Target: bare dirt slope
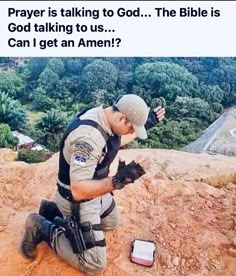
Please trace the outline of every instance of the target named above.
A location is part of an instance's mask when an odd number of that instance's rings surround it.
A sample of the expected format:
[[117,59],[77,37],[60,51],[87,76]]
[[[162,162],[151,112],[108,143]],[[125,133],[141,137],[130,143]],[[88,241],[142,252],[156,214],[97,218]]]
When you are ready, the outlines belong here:
[[[230,276],[236,275],[236,159],[232,157],[201,155],[174,151],[158,150],[128,150],[120,152],[120,156],[128,160],[140,154],[148,155],[152,160],[151,170],[141,179],[134,184],[114,193],[119,207],[120,219],[119,227],[114,231],[106,233],[108,248],[109,264],[107,270],[100,275],[109,276],[136,275],[140,276],[161,275],[170,276],[187,275],[198,276],[207,275],[211,276],[215,275]],[[0,261],[0,276],[42,276],[47,275],[64,276],[83,275],[70,267],[52,253],[46,244],[41,244],[38,249],[38,259],[31,263],[25,260],[18,251],[18,245],[24,230],[24,222],[29,212],[35,212],[42,197],[52,198],[55,190],[58,155],[54,155],[49,161],[35,165],[26,164],[22,162],[4,161],[9,159],[0,155]],[[129,261],[129,256],[131,241],[135,238],[154,240],[159,248],[153,268],[145,268],[134,264]],[[117,162],[113,166],[114,170]]]

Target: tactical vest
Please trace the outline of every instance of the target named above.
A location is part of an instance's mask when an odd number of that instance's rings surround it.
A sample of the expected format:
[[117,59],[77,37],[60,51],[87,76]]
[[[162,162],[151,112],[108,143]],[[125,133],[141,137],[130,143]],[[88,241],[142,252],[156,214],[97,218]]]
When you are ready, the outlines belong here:
[[[97,129],[103,136],[106,143],[105,147],[102,149],[105,154],[104,158],[101,163],[97,165],[92,179],[102,179],[108,177],[109,172],[109,168],[111,164],[115,158],[117,154],[121,144],[121,137],[116,135],[110,137],[101,126],[96,122],[92,120],[85,119],[81,121],[80,116],[84,114],[86,110],[75,117],[68,126],[62,138],[60,145],[59,166],[58,181],[57,185],[58,187],[58,191],[62,197],[70,201],[74,200],[73,199],[70,188],[70,164],[67,163],[64,157],[63,152],[64,144],[66,139],[70,133],[72,131],[82,125],[88,125],[93,127]],[[82,200],[81,202],[89,201],[90,199],[86,200]]]

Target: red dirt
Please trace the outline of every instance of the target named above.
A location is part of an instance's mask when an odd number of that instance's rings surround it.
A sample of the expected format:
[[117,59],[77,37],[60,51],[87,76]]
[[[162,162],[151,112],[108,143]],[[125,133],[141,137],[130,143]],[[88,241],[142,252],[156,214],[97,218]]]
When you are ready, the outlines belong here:
[[[213,156],[205,154],[193,154],[175,151],[159,150],[126,150],[119,153],[127,161],[141,154],[148,156],[153,161],[150,171],[134,184],[115,192],[120,218],[119,226],[116,230],[106,233],[108,256],[108,266],[106,271],[100,274],[104,276],[135,276],[143,276],[160,275],[171,276],[186,275],[190,276],[214,275],[231,276],[236,275],[236,176],[235,157]],[[53,254],[52,250],[43,243],[38,247],[38,259],[32,263],[25,260],[18,251],[18,246],[24,230],[24,223],[28,213],[37,211],[41,198],[53,198],[56,180],[58,156],[57,154],[46,162],[35,165],[30,165],[23,162],[3,161],[4,160],[12,160],[5,151],[4,155],[0,150],[0,249],[0,276],[40,276],[49,275],[62,276],[84,275],[69,266]],[[129,257],[131,242],[134,238],[148,239],[156,242],[158,250],[153,268],[147,268],[131,263]],[[118,163],[114,162],[113,171]]]

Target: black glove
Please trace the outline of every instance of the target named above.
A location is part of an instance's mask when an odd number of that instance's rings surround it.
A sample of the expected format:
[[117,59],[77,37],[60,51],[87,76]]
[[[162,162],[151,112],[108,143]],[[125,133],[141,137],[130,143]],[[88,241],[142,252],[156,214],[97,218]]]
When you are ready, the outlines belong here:
[[126,165],[125,161],[123,161],[119,160],[118,168],[117,171],[118,171],[124,167],[125,165],[126,167]]
[[141,176],[145,174],[145,172],[141,165],[133,161],[127,165],[124,165],[124,162],[120,161],[119,164],[120,166],[120,163],[123,163],[123,165],[119,170],[119,166],[118,169],[118,170],[115,176],[112,177],[112,182],[115,189],[120,189],[124,187],[126,185],[132,183],[137,179],[141,177]]
[[147,130],[154,127],[154,125],[155,127],[158,122],[159,124],[159,121],[157,117],[155,112],[154,111],[150,111],[152,112],[149,112],[149,115],[146,123],[145,124],[145,129]]

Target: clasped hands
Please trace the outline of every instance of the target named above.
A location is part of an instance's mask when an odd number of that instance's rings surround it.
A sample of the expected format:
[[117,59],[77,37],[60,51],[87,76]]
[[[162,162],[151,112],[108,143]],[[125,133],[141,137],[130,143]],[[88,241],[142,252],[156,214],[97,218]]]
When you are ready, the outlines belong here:
[[150,160],[141,156],[140,156],[134,161],[135,160],[132,161],[128,164],[125,163],[125,161],[119,160],[119,163],[116,175],[115,174],[112,178],[112,182],[115,189],[121,189],[125,186],[133,182],[145,174],[147,169],[150,167]]

